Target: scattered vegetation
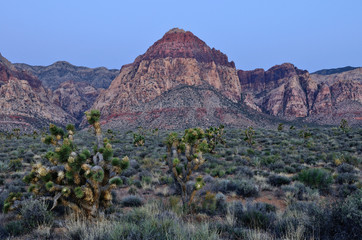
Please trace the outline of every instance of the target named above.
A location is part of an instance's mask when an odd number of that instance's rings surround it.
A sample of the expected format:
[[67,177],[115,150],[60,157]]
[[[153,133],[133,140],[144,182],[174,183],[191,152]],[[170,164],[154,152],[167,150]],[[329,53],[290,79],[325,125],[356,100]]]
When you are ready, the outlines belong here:
[[[0,216],[0,240],[15,237],[19,239],[286,239],[359,239],[362,234],[362,177],[361,173],[362,147],[362,131],[344,123],[334,128],[318,128],[291,126],[276,124],[274,130],[249,127],[243,130],[220,127],[206,129],[194,128],[183,131],[170,132],[158,129],[150,130],[138,129],[126,132],[108,129],[103,136],[98,120],[100,116],[97,111],[90,111],[87,116],[91,126],[90,131],[76,131],[71,125],[64,129],[51,125],[48,136],[45,130],[29,135],[20,132],[0,133],[0,206],[3,212]],[[85,200],[89,194],[85,188],[89,188],[96,200],[91,204]],[[102,190],[97,199],[94,189],[98,186]],[[90,140],[93,131],[96,136],[95,140]],[[93,166],[100,171],[92,171]]]

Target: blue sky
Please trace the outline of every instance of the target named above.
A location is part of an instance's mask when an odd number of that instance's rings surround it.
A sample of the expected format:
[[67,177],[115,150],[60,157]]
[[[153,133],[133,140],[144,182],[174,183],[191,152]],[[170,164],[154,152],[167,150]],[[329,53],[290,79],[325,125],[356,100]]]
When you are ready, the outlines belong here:
[[104,66],[110,68],[119,68],[123,65],[131,62],[170,29],[176,27],[191,31],[210,46],[220,50],[236,63],[236,68],[246,70],[260,68],[267,69],[274,65],[289,61],[302,69],[313,71],[321,69],[348,66],[362,66],[362,0],[292,0],[216,1],[193,0],[173,1],[149,0],[145,1],[85,0],[9,0],[1,2],[0,35],[0,52],[12,62],[23,62],[34,65],[48,65],[59,60],[64,60],[76,65],[92,67]]

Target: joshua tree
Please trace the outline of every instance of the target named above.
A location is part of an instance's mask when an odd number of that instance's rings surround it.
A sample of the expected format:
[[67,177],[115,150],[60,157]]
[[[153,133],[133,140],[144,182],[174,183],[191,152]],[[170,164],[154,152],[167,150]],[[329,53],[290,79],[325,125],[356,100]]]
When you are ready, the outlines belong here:
[[344,133],[345,133],[349,131],[349,127],[348,123],[346,119],[342,119],[340,123],[340,130],[341,128]]
[[210,127],[210,128],[205,130],[205,136],[209,145],[211,154],[212,152],[213,154],[217,143],[225,144],[225,139],[223,138],[224,130],[224,126],[220,124],[219,128],[214,127],[216,128]]
[[306,142],[308,138],[309,138],[313,135],[311,133],[307,128],[307,126],[303,126],[305,127],[299,132],[299,136],[303,138],[304,138],[304,142]]
[[48,159],[50,164],[44,165],[37,163],[34,165],[30,174],[24,177],[24,181],[31,184],[28,190],[47,199],[52,199],[54,202],[52,209],[59,204],[69,207],[78,214],[84,214],[88,217],[95,217],[106,208],[111,205],[112,196],[110,191],[123,183],[118,175],[122,170],[127,168],[129,164],[128,156],[121,159],[113,157],[112,146],[107,139],[103,139],[102,133],[99,122],[100,114],[96,109],[86,113],[88,123],[93,126],[97,141],[93,156],[87,148],[79,152],[73,142],[74,125],[67,125],[67,134],[62,129],[51,124],[49,129],[51,134],[42,139],[46,144],[50,144],[54,146],[54,150],[47,153],[45,157]]
[[[222,129],[216,128],[211,128],[205,131],[200,128],[191,128],[185,130],[184,136],[180,138],[177,133],[172,133],[168,136],[166,141],[167,151],[167,155],[166,160],[173,177],[180,188],[182,201],[185,208],[190,206],[197,191],[203,187],[204,183],[202,176],[197,176],[190,192],[188,191],[187,186],[191,181],[192,174],[205,162],[202,153],[211,152],[211,147],[218,142],[218,138],[211,135],[216,134]],[[217,141],[211,143],[211,141]]]
[[253,140],[253,135],[254,137],[255,131],[254,132],[253,127],[249,126],[245,131],[245,133],[244,131],[245,136],[244,140],[251,146],[255,143]]
[[134,141],[133,142],[134,146],[143,146],[145,143],[145,132],[142,127],[138,127],[138,133],[134,133],[133,136]]

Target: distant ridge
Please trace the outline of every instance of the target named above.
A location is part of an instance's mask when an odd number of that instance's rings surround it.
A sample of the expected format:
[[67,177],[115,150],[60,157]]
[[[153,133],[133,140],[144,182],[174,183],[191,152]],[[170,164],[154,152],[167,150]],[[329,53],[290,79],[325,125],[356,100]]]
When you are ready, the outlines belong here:
[[320,70],[312,73],[310,74],[328,75],[339,73],[340,73],[353,70],[358,68],[360,67],[355,67],[347,66],[345,67],[340,68],[324,69]]

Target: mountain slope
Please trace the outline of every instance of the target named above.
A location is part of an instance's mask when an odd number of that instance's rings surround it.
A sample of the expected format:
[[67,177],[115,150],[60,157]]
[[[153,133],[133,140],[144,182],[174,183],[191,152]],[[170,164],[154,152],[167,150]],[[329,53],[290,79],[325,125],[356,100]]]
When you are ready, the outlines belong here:
[[48,66],[33,66],[25,64],[13,64],[19,71],[27,71],[36,76],[43,84],[45,86],[53,90],[54,95],[50,97],[53,102],[75,118],[78,123],[84,115],[84,112],[90,108],[99,94],[104,88],[108,88],[112,80],[119,74],[119,70],[111,69],[107,69],[103,67],[97,68],[78,67],[64,61],[60,61]]
[[0,55],[0,126],[0,130],[10,130],[15,127],[25,130],[29,130],[42,127],[46,125],[50,122],[56,123],[62,125],[75,121],[75,119],[58,106],[51,101],[52,93],[47,89],[43,87],[41,82],[35,77],[25,71],[20,71],[13,66],[10,62]]

